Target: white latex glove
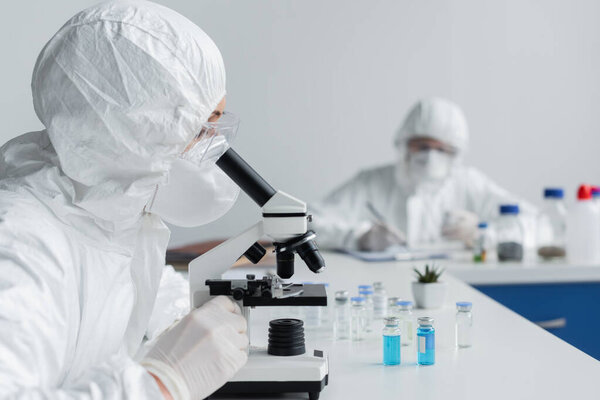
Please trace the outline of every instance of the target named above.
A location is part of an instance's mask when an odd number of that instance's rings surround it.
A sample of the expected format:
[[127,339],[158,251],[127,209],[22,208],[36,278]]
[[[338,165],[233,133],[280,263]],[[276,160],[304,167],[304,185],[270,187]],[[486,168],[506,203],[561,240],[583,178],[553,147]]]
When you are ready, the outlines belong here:
[[162,334],[141,363],[148,371],[160,379],[174,399],[204,399],[223,385],[246,363],[248,342],[246,322],[238,306],[225,296],[219,296],[211,300],[201,307],[192,311],[179,322]]
[[477,232],[478,218],[476,214],[465,210],[454,210],[445,213],[441,232],[444,238],[452,240],[459,240],[469,247],[473,245]]
[[359,236],[357,242],[357,246],[360,251],[382,251],[393,245],[404,245],[406,241],[405,235],[400,231],[383,223],[375,222],[366,232]]

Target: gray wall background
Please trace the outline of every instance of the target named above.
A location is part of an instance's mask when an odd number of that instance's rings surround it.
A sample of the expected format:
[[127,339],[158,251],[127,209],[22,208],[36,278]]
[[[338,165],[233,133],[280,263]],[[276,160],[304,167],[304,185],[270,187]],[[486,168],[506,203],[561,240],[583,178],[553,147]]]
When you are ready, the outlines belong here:
[[[600,183],[600,23],[600,2],[593,0],[572,0],[450,1],[446,0],[294,1],[164,0],[160,2],[187,16],[208,32],[222,51],[228,71],[228,108],[243,118],[235,148],[276,187],[307,201],[315,201],[362,168],[393,161],[396,155],[391,140],[407,109],[418,98],[431,95],[446,96],[462,105],[470,124],[472,139],[466,162],[476,166],[504,186],[539,205],[543,185],[566,186],[571,200],[577,184],[585,181]],[[0,39],[3,54],[0,105],[0,143],[29,130],[42,129],[33,111],[29,84],[34,62],[43,45],[74,12],[96,2],[79,0],[49,1],[37,0],[5,4]],[[226,217],[208,226],[194,229],[173,229],[172,246],[232,234],[253,223],[259,215],[257,207],[244,195]]]

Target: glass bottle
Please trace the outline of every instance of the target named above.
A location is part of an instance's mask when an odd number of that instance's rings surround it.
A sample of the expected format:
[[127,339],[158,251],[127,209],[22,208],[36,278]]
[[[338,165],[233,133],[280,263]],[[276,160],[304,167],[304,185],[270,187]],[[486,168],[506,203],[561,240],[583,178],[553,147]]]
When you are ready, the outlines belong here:
[[382,319],[387,316],[387,305],[388,307],[387,298],[387,294],[384,286],[382,282],[374,282],[373,285],[374,292],[373,296],[374,308],[374,319]]
[[335,308],[334,331],[334,337],[338,340],[350,339],[351,334],[351,311],[348,291],[337,291],[335,294]]
[[456,320],[456,343],[457,347],[462,348],[470,347],[472,344],[472,302],[456,302],[457,309]]
[[363,290],[358,294],[365,299],[365,327],[364,325],[365,332],[372,332],[373,328],[374,312],[374,307],[373,296],[374,292],[371,290]]
[[397,311],[396,316],[399,318],[402,337],[402,346],[408,346],[413,343],[414,327],[414,322],[412,310],[413,308],[413,301],[397,301]]
[[495,226],[497,241],[497,255],[499,261],[521,261],[523,258],[523,251],[524,231],[519,216],[519,205],[509,204],[500,206],[500,216],[497,220]]
[[365,330],[364,328],[366,316],[365,315],[366,312],[365,307],[365,297],[351,297],[351,337],[353,341],[360,341],[364,339],[365,335]]
[[431,365],[435,363],[435,332],[433,325],[434,320],[430,317],[422,317],[418,319],[417,340],[418,364],[423,365]]
[[401,361],[401,335],[399,323],[400,323],[399,319],[395,317],[387,317],[384,319],[385,323],[383,330],[383,365],[399,365]]
[[566,254],[566,223],[567,213],[563,198],[564,198],[564,193],[563,189],[557,188],[546,188],[544,191],[544,204],[536,223],[537,231],[536,241],[538,246],[537,251],[539,256],[545,260],[551,260],[564,258]]

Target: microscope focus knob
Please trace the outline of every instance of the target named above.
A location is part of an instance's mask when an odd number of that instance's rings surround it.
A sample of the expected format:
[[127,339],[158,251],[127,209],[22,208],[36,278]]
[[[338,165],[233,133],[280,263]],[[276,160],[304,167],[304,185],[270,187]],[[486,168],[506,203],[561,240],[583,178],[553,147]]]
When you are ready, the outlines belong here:
[[243,299],[244,297],[244,290],[240,288],[237,288],[232,291],[232,297],[237,301],[239,301]]

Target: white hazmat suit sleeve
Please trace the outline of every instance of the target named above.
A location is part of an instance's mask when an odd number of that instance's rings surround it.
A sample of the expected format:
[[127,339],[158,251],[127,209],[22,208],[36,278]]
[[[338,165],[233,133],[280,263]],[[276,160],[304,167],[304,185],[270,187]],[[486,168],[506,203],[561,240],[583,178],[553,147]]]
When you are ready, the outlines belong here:
[[175,322],[184,317],[190,311],[189,302],[189,282],[180,274],[175,271],[172,266],[168,265],[163,268],[160,284],[153,309],[146,332],[146,337],[150,342],[154,339]]
[[[60,255],[48,248],[44,251],[31,251],[35,246],[43,245],[58,248],[65,243],[60,232],[47,232],[53,238],[41,244],[38,235],[27,235],[22,229],[18,233],[18,243],[13,235],[2,230],[0,234],[0,272],[0,388],[0,398],[15,399],[116,399],[129,398],[164,399],[157,385],[145,368],[134,362],[123,350],[117,353],[107,360],[83,371],[79,376],[69,376],[65,366],[69,363],[70,345],[76,342],[70,337],[77,332],[70,328],[80,319],[80,307],[77,290],[56,290],[57,286],[75,288],[77,279],[67,267],[60,263]],[[38,227],[43,230],[47,227],[41,222]],[[36,215],[28,215],[35,219]]]

